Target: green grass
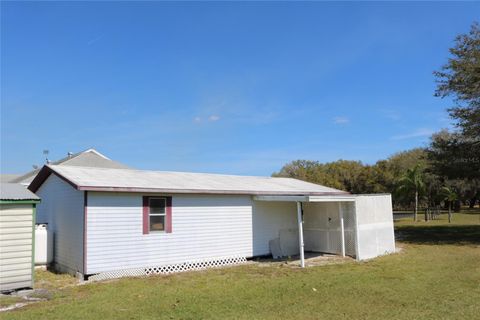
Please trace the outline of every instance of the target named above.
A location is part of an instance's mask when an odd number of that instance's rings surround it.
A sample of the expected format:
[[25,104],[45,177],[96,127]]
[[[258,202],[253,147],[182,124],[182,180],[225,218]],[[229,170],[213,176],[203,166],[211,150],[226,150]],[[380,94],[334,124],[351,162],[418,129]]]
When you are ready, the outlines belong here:
[[408,243],[418,243],[436,245],[450,244],[459,246],[462,245],[480,245],[480,236],[479,232],[480,222],[480,212],[476,213],[468,212],[470,213],[456,213],[453,215],[452,222],[448,224],[448,218],[447,214],[442,214],[439,219],[427,221],[418,221],[415,223],[408,218],[400,220],[396,222],[396,234],[397,240]]
[[[135,278],[76,286],[63,285],[50,301],[33,304],[21,309],[1,314],[2,319],[214,319],[234,318],[239,319],[295,319],[474,319],[480,316],[480,232],[479,213],[455,214],[454,223],[449,224],[443,215],[441,220],[415,223],[403,220],[397,224],[396,230],[403,240],[399,244],[403,249],[400,253],[361,263],[353,262],[300,269],[280,266],[262,267],[252,265],[166,276]],[[38,275],[38,279],[48,277],[54,279],[59,276],[45,273]],[[59,282],[69,284],[69,278]]]
[[476,209],[474,210],[466,210],[461,213],[453,213],[452,218],[452,223],[448,224],[448,214],[444,213],[440,215],[439,219],[435,220],[424,221],[424,216],[422,212],[418,214],[417,222],[413,223],[413,218],[404,218],[396,221],[395,226],[404,226],[408,225],[418,227],[429,225],[441,225],[445,226],[468,225],[476,225],[480,224],[480,209]]

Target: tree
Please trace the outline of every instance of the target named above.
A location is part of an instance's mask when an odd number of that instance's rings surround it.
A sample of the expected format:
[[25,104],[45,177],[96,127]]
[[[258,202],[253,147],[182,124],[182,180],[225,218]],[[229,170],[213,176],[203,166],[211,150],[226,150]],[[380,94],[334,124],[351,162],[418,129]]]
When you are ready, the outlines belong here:
[[355,193],[362,193],[364,189],[361,174],[364,169],[364,165],[359,161],[338,160],[338,161],[322,164],[317,161],[301,160],[296,160],[284,165],[278,173],[273,173],[272,176],[281,177],[289,177],[324,185],[330,187],[339,189]]
[[452,56],[440,71],[433,72],[437,80],[437,87],[435,95],[443,98],[447,96],[453,96],[456,105],[449,109],[450,116],[457,121],[456,124],[461,130],[462,134],[469,137],[476,138],[477,142],[480,135],[480,26],[478,22],[474,22],[469,33],[457,36],[455,40],[455,46],[449,50]]
[[449,223],[451,223],[452,213],[452,205],[458,198],[458,196],[456,192],[452,188],[445,186],[444,185],[441,192],[444,197],[444,201],[445,199],[448,203],[448,219]]
[[451,179],[461,178],[470,179],[480,179],[480,25],[476,22],[472,24],[470,32],[456,37],[454,47],[450,49],[451,57],[441,70],[434,72],[437,82],[437,87],[435,95],[441,97],[452,97],[455,105],[448,109],[450,116],[455,122],[458,130],[452,133],[445,130],[433,136],[429,153],[429,158],[434,162],[433,164],[439,174],[446,176]]
[[424,187],[424,173],[422,168],[417,164],[412,168],[407,170],[403,176],[398,182],[398,186],[397,190],[402,193],[410,195],[414,195],[415,204],[414,211],[414,221],[417,221],[418,208],[419,194],[423,191]]
[[415,148],[409,150],[398,152],[391,156],[387,159],[389,169],[395,177],[397,179],[404,175],[407,169],[413,168],[417,164],[423,167],[428,167],[428,161],[427,157],[426,150],[422,148]]
[[440,191],[445,182],[442,178],[435,174],[431,172],[431,167],[427,167],[424,174],[424,181],[425,185],[424,194],[426,198],[428,207],[434,207],[440,204],[443,200],[442,195],[441,197]]
[[[446,180],[444,184],[448,186],[456,192],[457,196],[456,202],[460,201],[464,203],[468,202],[471,208],[473,208],[476,201],[480,195],[479,193],[480,187],[480,180],[455,179],[457,180]],[[454,207],[454,213],[460,209],[456,204]]]
[[345,190],[345,187],[337,178],[330,174],[327,174],[326,169],[327,164],[322,164],[317,161],[303,160],[295,160],[283,166],[279,172],[271,174],[275,177],[289,177],[324,185],[330,187]]
[[397,153],[385,160],[379,160],[373,165],[366,165],[359,161],[342,160],[326,163],[321,163],[317,161],[303,160],[295,160],[283,166],[279,172],[271,174],[272,176],[283,177],[289,177],[311,182],[347,191],[353,193],[392,193],[392,199],[395,206],[407,204],[411,203],[411,196],[401,193],[395,192],[396,185],[399,179],[403,177],[408,168],[412,168],[418,164],[423,168],[428,167],[428,162],[425,150],[420,148],[410,150]]
[[407,192],[402,188],[398,188],[399,181],[404,177],[408,169],[412,169],[417,165],[425,169],[429,167],[429,162],[427,159],[425,149],[419,148],[415,148],[410,150],[399,152],[391,156],[387,159],[388,167],[387,171],[393,177],[389,184],[389,192],[392,193],[392,199],[395,207],[403,206],[411,204],[412,195]]
[[446,129],[432,135],[429,149],[428,150],[428,159],[430,160],[433,172],[449,179],[461,179],[472,180],[480,178],[480,143],[477,145],[471,143],[471,139],[466,139],[464,135],[458,132],[450,132]]

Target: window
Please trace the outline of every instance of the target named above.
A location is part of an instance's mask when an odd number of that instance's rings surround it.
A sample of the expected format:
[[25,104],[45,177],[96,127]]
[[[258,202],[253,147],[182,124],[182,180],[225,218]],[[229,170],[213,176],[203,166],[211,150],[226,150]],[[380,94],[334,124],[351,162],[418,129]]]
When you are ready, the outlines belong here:
[[143,234],[146,234],[158,232],[172,233],[172,197],[168,196],[143,196]]
[[149,231],[165,231],[166,213],[166,198],[149,198]]

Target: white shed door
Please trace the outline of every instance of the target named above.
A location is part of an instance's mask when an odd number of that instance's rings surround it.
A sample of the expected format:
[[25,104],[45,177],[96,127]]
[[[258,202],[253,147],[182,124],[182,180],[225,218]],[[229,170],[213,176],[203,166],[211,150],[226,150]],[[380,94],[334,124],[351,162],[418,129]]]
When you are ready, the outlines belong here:
[[9,290],[32,286],[32,252],[33,216],[31,204],[0,204],[0,291]]

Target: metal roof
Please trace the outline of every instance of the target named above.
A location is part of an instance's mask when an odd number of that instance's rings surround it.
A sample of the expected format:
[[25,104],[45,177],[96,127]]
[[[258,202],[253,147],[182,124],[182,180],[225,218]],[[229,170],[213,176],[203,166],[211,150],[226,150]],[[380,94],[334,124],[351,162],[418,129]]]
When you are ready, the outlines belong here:
[[139,170],[64,166],[47,165],[43,167],[41,171],[30,185],[29,189],[35,192],[52,172],[79,190],[133,192],[166,193],[227,194],[266,195],[322,195],[335,194],[342,195],[349,194],[344,191],[290,178],[227,175],[217,174],[180,172],[150,171]]
[[23,185],[15,183],[0,183],[0,200],[40,200],[40,198],[30,191],[26,189]]
[[0,174],[0,183],[7,183],[11,182],[21,176],[18,174]]
[[129,169],[130,167],[116,161],[112,160],[94,149],[89,149],[62,159],[51,163],[51,165],[61,165],[76,166],[91,167],[114,168]]
[[[94,149],[87,149],[87,150],[80,152],[51,163],[51,165],[66,165],[71,166],[94,167],[117,168],[123,168],[125,169],[129,167],[121,163],[112,160],[102,154]],[[39,173],[40,169],[36,169],[29,172],[8,182],[12,182],[21,183],[25,185],[30,184],[38,173]]]

